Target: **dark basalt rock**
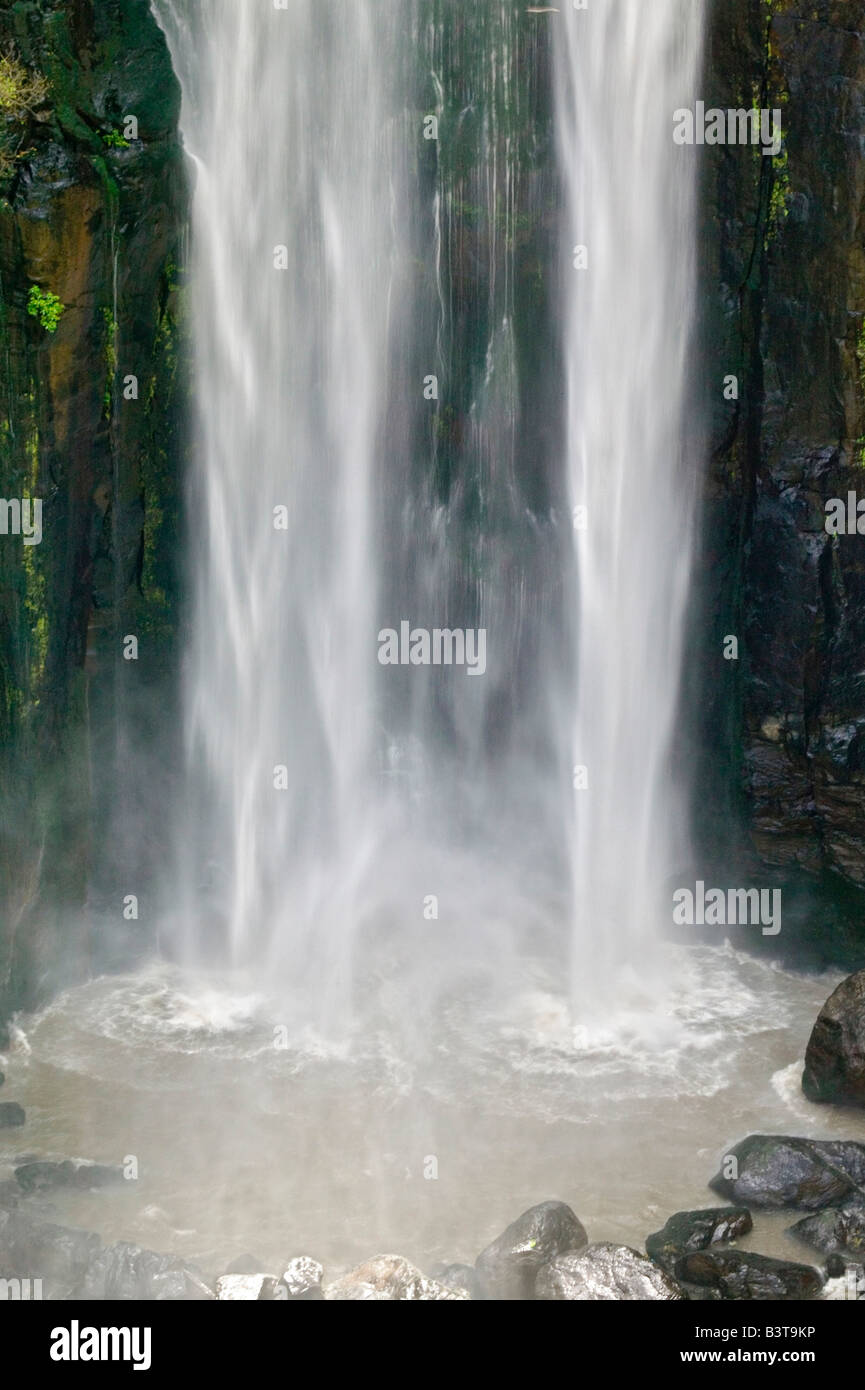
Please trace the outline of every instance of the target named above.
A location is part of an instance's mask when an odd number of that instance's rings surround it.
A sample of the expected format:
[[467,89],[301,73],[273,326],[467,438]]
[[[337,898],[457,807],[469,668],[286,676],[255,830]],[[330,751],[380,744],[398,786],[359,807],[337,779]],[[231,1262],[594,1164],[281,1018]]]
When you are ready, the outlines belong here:
[[286,1301],[286,1295],[285,1288],[281,1281],[275,1276],[266,1276],[263,1280],[257,1301]]
[[801,1220],[789,1228],[791,1234],[821,1252],[831,1254],[835,1253],[861,1257],[865,1252],[865,1197],[857,1193],[838,1206],[829,1208]]
[[681,1212],[670,1217],[663,1228],[646,1238],[647,1255],[671,1273],[677,1261],[686,1253],[701,1251],[714,1244],[733,1241],[752,1230],[752,1217],[746,1207],[730,1207]]
[[[738,1143],[724,1158],[720,1172],[710,1182],[710,1187],[724,1197],[754,1207],[767,1209],[788,1207],[816,1211],[837,1203],[865,1185],[865,1145],[851,1142],[815,1141],[784,1136],[753,1135]],[[726,1176],[731,1160],[735,1160],[736,1177]]]
[[629,1247],[606,1243],[588,1245],[583,1251],[562,1254],[543,1267],[537,1276],[535,1297],[539,1299],[551,1301],[579,1301],[686,1300],[688,1295],[673,1277],[644,1255]]
[[89,1261],[84,1277],[74,1292],[73,1297],[84,1300],[157,1301],[208,1301],[214,1297],[197,1270],[175,1257],[146,1250],[131,1244],[121,1242],[102,1249]]
[[685,1282],[717,1289],[724,1300],[768,1300],[789,1301],[815,1298],[821,1293],[823,1282],[819,1271],[809,1266],[774,1259],[754,1253],[729,1250],[714,1249],[686,1255],[676,1265],[676,1276]]
[[865,971],[860,971],[842,982],[828,999],[816,1021],[807,1046],[802,1086],[805,1095],[812,1101],[865,1105]]
[[0,1106],[0,1129],[18,1127],[24,1125],[26,1118],[24,1109],[18,1104],[14,1102],[2,1102]]
[[[857,347],[863,309],[861,259],[862,173],[865,151],[865,5],[862,0],[789,0],[771,7],[752,0],[728,0],[709,8],[704,96],[708,107],[749,106],[752,91],[762,91],[761,105],[783,109],[784,153],[780,161],[755,160],[747,148],[719,147],[705,159],[701,202],[705,372],[710,429],[701,568],[705,619],[698,637],[704,696],[700,703],[705,761],[698,783],[716,789],[703,808],[709,841],[756,853],[764,864],[821,872],[821,905],[832,903],[838,876],[865,883],[865,691],[859,674],[865,635],[865,563],[860,538],[829,539],[824,528],[824,501],[862,487],[860,438],[865,430],[865,399]],[[719,658],[724,633],[739,634],[745,660],[727,663]],[[862,911],[836,938],[845,955],[862,938]],[[817,911],[810,933],[832,957],[828,913]],[[727,372],[739,377],[739,400],[725,400],[720,386]]]
[[125,1242],[104,1247],[97,1234],[40,1221],[21,1207],[11,1211],[0,1210],[0,1277],[43,1278],[46,1298],[64,1300],[183,1301],[212,1299],[213,1295],[197,1271],[176,1257],[146,1250]]
[[0,1277],[42,1277],[45,1298],[65,1300],[74,1297],[86,1276],[90,1262],[97,1258],[102,1247],[96,1234],[35,1220],[21,1206],[12,1211],[0,1212]]
[[534,1282],[540,1268],[561,1254],[582,1250],[588,1243],[587,1233],[571,1208],[562,1202],[549,1201],[528,1209],[478,1256],[475,1267],[487,1296],[494,1299],[531,1299],[534,1295]]
[[122,1167],[105,1165],[78,1160],[40,1161],[27,1163],[15,1169],[15,1178],[22,1191],[28,1194],[66,1188],[86,1190],[108,1186],[124,1181]]

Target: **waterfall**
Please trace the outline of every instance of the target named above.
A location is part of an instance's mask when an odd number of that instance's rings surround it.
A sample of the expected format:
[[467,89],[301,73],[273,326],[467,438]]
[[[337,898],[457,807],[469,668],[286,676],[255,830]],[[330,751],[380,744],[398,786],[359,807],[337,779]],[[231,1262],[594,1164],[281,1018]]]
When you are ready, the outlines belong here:
[[[191,297],[195,358],[195,456],[190,495],[191,626],[185,685],[189,799],[179,827],[171,938],[196,964],[217,956],[287,983],[299,1009],[343,1020],[364,977],[388,978],[407,1015],[459,976],[524,982],[528,958],[546,954],[559,982],[570,950],[574,998],[598,990],[653,912],[662,882],[684,849],[682,804],[670,768],[691,550],[693,488],[683,470],[686,371],[693,303],[693,168],[672,139],[672,110],[694,94],[702,26],[686,0],[600,0],[587,12],[523,12],[494,0],[467,11],[453,0],[295,0],[283,10],[245,0],[153,0],[183,88],[182,134],[194,168]],[[485,670],[474,679],[459,667],[381,666],[376,634],[403,627],[484,634]],[[541,44],[555,52],[553,118],[568,240],[587,244],[590,264],[556,293],[553,238],[542,230],[557,197],[539,86]],[[574,764],[588,767],[589,791],[570,792]],[[430,146],[420,134],[426,112],[441,125]],[[586,505],[588,530],[572,528],[571,510]]]
[[198,789],[181,834],[197,837],[198,855],[184,846],[186,889],[181,905],[194,956],[223,940],[234,963],[269,962],[282,948],[296,960],[319,959],[316,940],[327,942],[326,967],[331,984],[347,959],[339,941],[353,915],[354,872],[364,859],[374,766],[376,586],[373,514],[382,426],[387,410],[387,340],[404,198],[393,148],[397,38],[406,7],[356,0],[349,6],[294,0],[289,11],[232,0],[157,0],[156,13],[165,27],[183,90],[183,136],[194,165],[192,307],[195,346],[196,460],[190,509],[193,598],[191,648],[185,680],[188,753]]
[[[380,937],[386,971],[402,968],[405,1001],[431,992],[431,973],[458,973],[473,960],[494,973],[507,957],[513,915],[532,925],[528,885],[555,827],[539,815],[538,749],[546,723],[543,698],[525,693],[537,684],[532,626],[555,564],[526,492],[542,493],[537,477],[519,478],[513,263],[519,159],[514,131],[525,117],[513,85],[527,41],[509,4],[492,4],[467,17],[451,0],[294,1],[285,11],[243,0],[154,0],[183,90],[182,133],[194,172],[191,281],[196,451],[190,499],[191,637],[184,689],[191,796],[180,824],[166,938],[196,963],[218,954],[291,983],[310,1011],[341,1018]],[[484,677],[472,679],[463,666],[381,668],[376,634],[403,624],[489,637]],[[430,147],[421,136],[424,110],[442,119],[442,135]],[[421,389],[432,373],[441,393],[431,401]]]
[[695,485],[693,460],[689,456],[689,357],[693,344],[695,292],[695,152],[673,142],[673,112],[693,104],[700,80],[704,7],[689,0],[593,0],[587,10],[563,12],[556,72],[558,158],[565,191],[569,263],[563,320],[567,402],[566,446],[574,521],[576,579],[572,616],[578,665],[570,741],[576,773],[572,858],[574,931],[572,997],[584,1002],[622,961],[642,971],[665,904],[662,895],[670,875],[688,863],[684,793],[674,765],[685,618],[692,562]]

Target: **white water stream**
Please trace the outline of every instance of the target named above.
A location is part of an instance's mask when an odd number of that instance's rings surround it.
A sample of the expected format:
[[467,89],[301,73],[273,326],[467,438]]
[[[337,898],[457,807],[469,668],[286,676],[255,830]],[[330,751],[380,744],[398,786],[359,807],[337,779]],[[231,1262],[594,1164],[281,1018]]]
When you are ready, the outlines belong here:
[[686,610],[691,572],[698,459],[690,453],[689,391],[696,294],[695,255],[696,164],[692,152],[672,143],[672,112],[692,102],[700,84],[705,7],[687,0],[618,0],[594,5],[562,25],[557,51],[558,150],[573,250],[564,313],[567,383],[567,441],[578,577],[574,613],[578,670],[572,722],[573,764],[585,768],[584,787],[577,785],[572,864],[575,918],[571,981],[575,1003],[599,993],[606,1011],[608,976],[624,962],[647,969],[662,920],[669,921],[669,877],[688,863],[685,792],[676,775],[674,756]]

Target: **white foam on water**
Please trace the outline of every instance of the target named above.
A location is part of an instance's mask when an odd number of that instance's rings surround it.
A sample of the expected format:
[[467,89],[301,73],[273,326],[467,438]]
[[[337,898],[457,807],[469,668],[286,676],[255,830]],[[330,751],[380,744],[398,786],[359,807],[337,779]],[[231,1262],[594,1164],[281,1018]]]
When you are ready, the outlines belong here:
[[[418,1259],[470,1258],[523,1207],[555,1195],[571,1202],[596,1238],[622,1238],[637,1244],[660,1223],[651,1214],[714,1201],[705,1185],[729,1145],[755,1130],[865,1139],[865,1120],[810,1105],[797,1095],[803,1045],[836,977],[793,975],[730,950],[670,948],[670,989],[657,1003],[660,1027],[640,1026],[645,997],[639,981],[622,982],[621,1010],[601,1028],[576,1022],[565,994],[536,979],[504,1003],[495,991],[456,995],[440,1017],[435,1046],[381,1021],[349,1041],[312,1031],[301,1016],[293,1028],[284,998],[268,999],[230,980],[156,964],[137,976],[95,979],[20,1021],[31,1042],[31,1056],[11,1058],[7,1085],[28,1111],[28,1143],[35,1152],[119,1162],[130,1152],[141,1156],[141,1180],[91,1194],[57,1194],[58,1216],[121,1238],[217,1262],[249,1248],[282,1260],[296,1245],[342,1263],[366,1256],[384,1243]],[[440,1163],[441,1187],[424,1182],[423,1165],[431,1154]],[[11,1132],[0,1137],[0,1159],[11,1162],[17,1152]],[[286,1029],[287,1047],[275,1050],[272,1030],[280,1022]]]

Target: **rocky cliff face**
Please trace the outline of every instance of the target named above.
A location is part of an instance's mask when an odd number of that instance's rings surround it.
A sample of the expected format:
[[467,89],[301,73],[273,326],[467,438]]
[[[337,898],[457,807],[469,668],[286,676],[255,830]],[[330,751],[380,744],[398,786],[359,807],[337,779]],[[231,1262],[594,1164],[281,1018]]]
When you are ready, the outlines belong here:
[[0,496],[42,499],[42,543],[26,547],[21,536],[0,535],[0,1004],[32,1000],[91,946],[76,923],[103,912],[123,930],[123,896],[135,893],[157,846],[139,833],[145,813],[135,768],[144,749],[157,759],[171,721],[171,650],[174,626],[179,422],[183,396],[178,367],[181,330],[177,266],[185,213],[183,166],[177,135],[179,94],[162,36],[144,0],[19,0],[0,6],[0,50],[9,57],[11,85],[26,79],[23,106],[7,84],[0,89],[0,440]]
[[[711,423],[711,457],[701,570],[703,584],[702,663],[708,674],[703,699],[701,799],[713,812],[706,819],[707,838],[718,844],[730,824],[745,828],[751,849],[764,864],[839,874],[860,885],[865,876],[865,539],[826,534],[825,501],[865,491],[865,5],[856,0],[717,0],[712,10],[705,95],[708,106],[781,109],[785,145],[776,159],[745,147],[717,147],[706,152],[702,243],[706,312],[706,395]],[[739,400],[724,400],[722,383],[729,373],[739,377]],[[725,636],[739,637],[739,661],[723,660]]]

